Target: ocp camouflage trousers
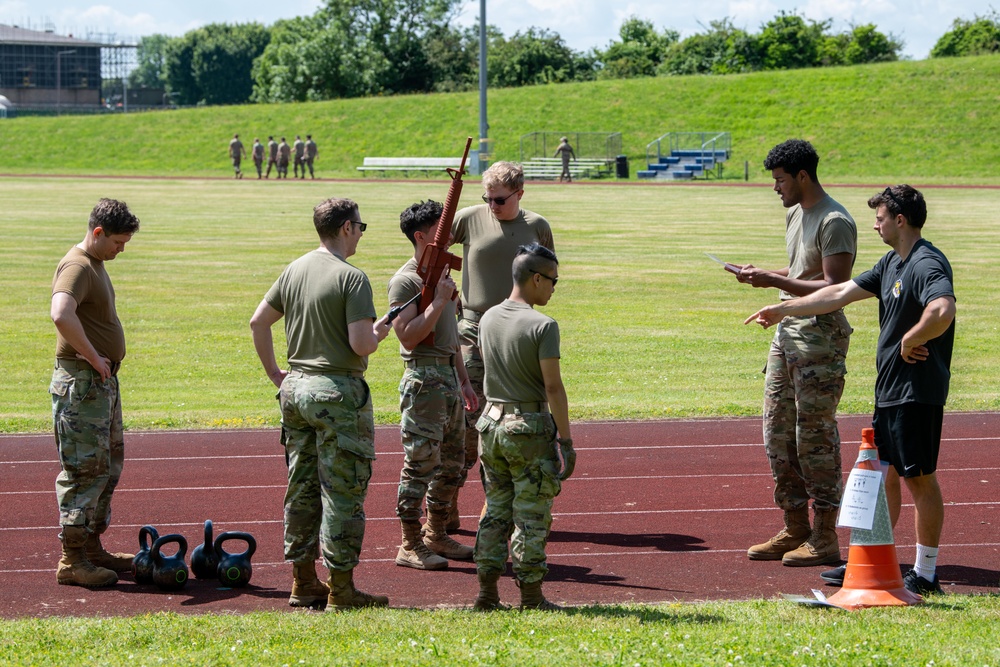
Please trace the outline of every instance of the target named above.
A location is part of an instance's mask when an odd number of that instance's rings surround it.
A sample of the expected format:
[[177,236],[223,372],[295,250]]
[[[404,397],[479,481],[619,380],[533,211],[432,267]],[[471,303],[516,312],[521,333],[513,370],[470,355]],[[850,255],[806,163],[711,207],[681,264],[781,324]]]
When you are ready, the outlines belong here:
[[846,359],[852,330],[841,310],[831,314],[811,317],[786,317],[778,326],[771,344],[766,368],[763,414],[763,431],[765,447],[775,484],[774,497],[776,504],[785,511],[807,507],[811,497],[815,510],[827,510],[839,507],[843,490],[839,431],[835,415],[844,389],[846,370]]
[[465,410],[455,368],[450,366],[422,366],[405,370],[399,386],[401,414],[401,441],[404,452],[404,460],[400,475],[396,512],[400,519],[406,521],[420,520],[422,502],[426,496],[428,511],[445,511],[449,508],[460,481],[465,459]]
[[293,371],[285,377],[279,392],[282,420],[282,438],[288,464],[288,484],[284,504],[284,553],[286,560],[294,562],[313,561],[321,550],[326,567],[339,570],[351,570],[358,564],[365,530],[364,504],[375,458],[373,409],[367,384],[363,378],[327,375],[308,375]]
[[518,580],[529,583],[540,582],[548,571],[545,551],[552,520],[553,501],[562,488],[558,477],[560,466],[555,439],[556,429],[552,416],[547,413],[505,414],[498,422],[484,414],[477,424],[481,434],[481,468],[486,499],[486,513],[480,522],[476,538],[474,557],[479,573],[503,573],[508,556],[508,540],[514,573]]
[[61,526],[83,527],[87,533],[105,531],[110,521],[112,496],[121,476],[124,459],[124,446],[118,377],[114,376],[102,382],[99,373],[91,369],[71,371],[57,367],[53,371],[49,390],[52,400],[55,439],[61,466],[55,483]]
[[484,365],[478,341],[479,323],[464,319],[458,319],[458,328],[462,357],[470,383],[478,399],[478,406],[476,410],[471,412],[466,412],[465,449],[465,461],[460,476],[459,487],[464,486],[467,479],[469,470],[474,466],[478,458],[479,442],[479,433],[476,426],[486,401],[484,393]]

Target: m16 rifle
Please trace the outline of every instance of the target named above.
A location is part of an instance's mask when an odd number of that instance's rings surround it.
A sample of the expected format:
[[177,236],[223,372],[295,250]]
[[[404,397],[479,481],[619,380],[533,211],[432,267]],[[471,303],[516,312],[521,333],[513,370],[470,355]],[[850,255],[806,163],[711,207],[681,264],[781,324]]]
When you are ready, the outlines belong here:
[[[430,305],[434,298],[437,284],[441,277],[442,272],[446,266],[451,270],[461,270],[462,258],[448,251],[452,226],[463,186],[462,179],[472,140],[470,136],[467,141],[459,169],[448,168],[447,171],[452,180],[443,206],[443,210],[436,227],[433,241],[425,247],[418,262],[417,271],[422,280],[422,289],[418,306],[419,312],[423,312]],[[434,335],[432,331],[421,344],[433,345]]]

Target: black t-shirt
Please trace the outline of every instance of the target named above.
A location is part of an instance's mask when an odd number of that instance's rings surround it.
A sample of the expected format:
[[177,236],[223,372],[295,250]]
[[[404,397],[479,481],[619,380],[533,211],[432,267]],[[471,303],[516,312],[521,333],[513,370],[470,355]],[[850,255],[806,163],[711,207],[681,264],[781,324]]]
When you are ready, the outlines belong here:
[[907,363],[900,356],[901,339],[920,319],[926,305],[937,298],[954,295],[952,270],[946,256],[927,241],[921,238],[914,246],[906,260],[902,261],[895,251],[888,252],[873,268],[853,279],[858,286],[878,296],[880,331],[876,356],[877,372],[875,396],[876,407],[887,407],[910,402],[944,406],[948,394],[955,325],[954,320],[945,333],[926,343],[929,353],[928,359],[911,364]]

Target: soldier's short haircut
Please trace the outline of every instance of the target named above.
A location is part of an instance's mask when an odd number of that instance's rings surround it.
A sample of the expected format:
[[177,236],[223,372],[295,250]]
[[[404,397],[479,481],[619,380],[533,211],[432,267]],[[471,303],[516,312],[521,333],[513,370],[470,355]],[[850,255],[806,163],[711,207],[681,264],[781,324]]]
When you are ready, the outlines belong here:
[[780,168],[794,177],[801,171],[805,171],[813,182],[818,183],[817,168],[819,160],[818,154],[814,148],[808,141],[797,139],[789,139],[771,149],[764,162],[765,169],[772,170]]
[[926,204],[922,193],[911,186],[906,184],[887,187],[881,192],[868,199],[868,207],[874,210],[884,205],[889,213],[894,216],[902,214],[906,219],[908,224],[915,228],[922,228],[926,220],[927,215]]
[[400,214],[400,229],[415,247],[416,245],[415,234],[418,230],[425,232],[436,224],[440,218],[443,211],[443,204],[432,200],[412,204]]
[[530,281],[534,273],[550,273],[559,263],[556,255],[553,251],[537,242],[518,247],[512,266],[512,276],[515,284],[522,285]]
[[128,208],[124,202],[107,198],[101,198],[90,214],[88,225],[89,229],[93,230],[100,226],[103,230],[105,235],[120,234],[134,234],[139,228],[140,224],[139,220]]
[[314,209],[313,222],[320,239],[333,239],[346,222],[356,215],[358,211],[358,206],[353,200],[345,198],[332,198],[319,203]]
[[481,181],[484,188],[491,189],[500,186],[504,186],[514,192],[522,190],[524,185],[524,175],[522,165],[518,163],[505,161],[501,161],[493,164],[483,173]]

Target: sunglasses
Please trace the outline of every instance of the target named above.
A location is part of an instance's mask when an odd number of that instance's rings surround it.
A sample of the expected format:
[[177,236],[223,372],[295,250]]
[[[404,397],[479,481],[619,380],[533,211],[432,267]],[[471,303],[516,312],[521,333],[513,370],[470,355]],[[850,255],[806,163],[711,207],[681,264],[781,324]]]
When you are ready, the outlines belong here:
[[534,274],[539,275],[547,279],[552,282],[553,287],[555,287],[557,283],[559,278],[557,277],[552,277],[540,272],[535,271]]
[[486,194],[482,195],[482,200],[487,204],[493,203],[499,206],[505,205],[508,200],[515,197],[518,191],[516,191],[504,196],[500,197],[489,198]]
[[892,192],[890,187],[885,187],[887,188],[883,191],[883,195],[887,195],[897,206],[901,211],[903,208],[903,204]]
[[367,227],[367,224],[363,222],[357,221],[350,221],[352,225],[356,225],[360,226],[360,230],[362,233],[366,231]]

